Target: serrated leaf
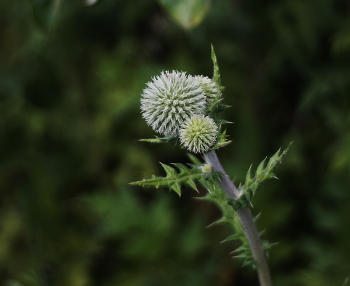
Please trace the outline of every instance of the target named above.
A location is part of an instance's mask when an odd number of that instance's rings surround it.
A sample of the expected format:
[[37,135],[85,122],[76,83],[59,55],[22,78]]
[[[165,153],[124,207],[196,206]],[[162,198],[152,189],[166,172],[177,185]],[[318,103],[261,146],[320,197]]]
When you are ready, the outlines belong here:
[[180,196],[181,196],[181,187],[180,183],[176,182],[170,185],[170,189],[174,191]]
[[162,187],[167,187],[172,190],[176,192],[177,194],[181,195],[181,185],[186,185],[192,188],[197,191],[197,188],[194,181],[202,181],[200,180],[206,181],[206,175],[201,170],[201,169],[195,166],[187,167],[185,165],[178,163],[173,164],[178,168],[179,172],[178,172],[172,167],[168,165],[160,163],[164,169],[166,173],[166,177],[158,177],[153,174],[151,179],[142,179],[144,180],[129,183],[133,185],[148,186],[153,186],[157,188]]
[[271,158],[271,159],[275,159],[275,160],[279,158],[280,156],[281,149],[279,149]]
[[226,198],[227,197],[219,185],[218,179],[214,177],[221,174],[216,175],[215,173],[210,179],[206,180],[204,186],[209,188],[210,192],[205,197],[201,197],[200,199],[212,202],[218,206],[222,213],[221,218],[214,222],[207,227],[223,223],[228,224],[233,228],[234,232],[231,236],[228,237],[224,240],[222,242],[237,240],[241,241],[241,245],[237,249],[232,252],[238,255],[234,257],[243,258],[243,265],[250,265],[255,267],[255,264],[249,243],[245,235],[242,224],[237,215],[235,215],[235,211],[231,204],[231,203],[235,203],[235,200]]
[[[187,185],[198,192],[197,187],[194,180],[191,178],[190,178],[184,183]],[[184,165],[180,163],[173,163],[174,167],[175,165],[181,174],[181,172],[185,172],[187,171],[187,167]]]
[[168,165],[161,163],[160,163],[165,171],[167,176],[167,177],[172,178],[176,178],[177,173],[176,170]]
[[188,179],[190,180],[186,181],[186,184],[190,187],[198,192],[198,190],[194,180],[193,179]]
[[256,172],[256,176],[257,175],[263,170],[265,164],[266,158],[258,165]]
[[265,158],[259,165],[255,173],[254,179],[250,177],[250,172],[251,166],[249,169],[246,178],[245,184],[241,188],[241,195],[239,199],[232,204],[232,205],[236,210],[238,206],[239,207],[247,207],[251,204],[251,200],[256,191],[264,181],[273,178],[277,178],[274,173],[277,166],[281,161],[283,157],[289,150],[292,143],[290,143],[286,149],[281,153],[280,149],[268,160]]

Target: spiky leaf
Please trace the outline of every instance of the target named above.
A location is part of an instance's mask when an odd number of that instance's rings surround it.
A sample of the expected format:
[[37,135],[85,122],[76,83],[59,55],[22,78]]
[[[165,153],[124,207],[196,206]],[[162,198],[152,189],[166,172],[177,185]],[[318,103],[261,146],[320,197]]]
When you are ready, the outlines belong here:
[[[232,252],[236,258],[242,258],[244,266],[248,265],[254,268],[256,267],[255,261],[248,241],[245,235],[242,225],[234,211],[242,207],[247,208],[251,203],[251,198],[264,180],[275,177],[274,172],[277,166],[281,161],[283,156],[289,151],[290,144],[285,151],[281,153],[279,149],[267,162],[266,158],[259,166],[253,176],[252,174],[251,165],[246,175],[246,180],[244,185],[240,187],[242,193],[241,197],[237,200],[227,198],[217,181],[213,184],[202,184],[208,189],[209,193],[204,197],[202,199],[215,203],[220,209],[222,213],[222,217],[210,225],[215,225],[221,223],[229,224],[232,228],[234,233],[224,240],[225,241],[237,240],[241,242],[240,246]],[[263,248],[266,253],[274,245],[262,239]],[[261,236],[262,232],[259,233]]]
[[227,238],[223,242],[234,240],[237,240],[241,242],[241,245],[236,249],[232,253],[235,257],[243,259],[243,265],[250,265],[255,268],[255,264],[249,243],[246,237],[241,223],[237,215],[236,217],[234,208],[230,205],[227,197],[219,185],[218,181],[213,182],[215,183],[207,182],[203,186],[207,187],[209,191],[207,195],[201,198],[201,199],[209,201],[214,203],[218,206],[222,213],[222,217],[210,225],[211,226],[223,223],[230,225],[234,233]]
[[227,139],[227,137],[226,130],[223,130],[225,131],[219,133],[218,139],[216,143],[211,149],[213,150],[218,149],[222,147],[226,146],[232,142],[232,141]]
[[223,89],[221,85],[221,81],[219,69],[217,60],[213,45],[211,45],[211,56],[213,63],[213,81],[216,82],[217,85]]
[[241,191],[241,195],[239,199],[235,201],[231,200],[230,203],[235,210],[241,207],[248,207],[251,203],[252,198],[256,191],[266,179],[276,178],[274,173],[276,168],[281,162],[283,157],[289,150],[292,143],[290,143],[286,149],[281,153],[280,149],[267,161],[266,157],[259,165],[257,169],[253,178],[251,178],[251,166],[249,169],[246,176],[246,180],[243,186],[240,187]]
[[175,163],[173,164],[177,169],[165,164],[161,164],[166,173],[166,177],[158,177],[153,175],[151,179],[146,179],[130,183],[130,184],[134,185],[147,186],[153,186],[157,188],[162,187],[167,187],[172,190],[176,192],[180,197],[181,193],[181,186],[188,186],[197,191],[197,188],[195,182],[197,181],[204,182],[204,185],[208,181],[213,180],[212,177],[217,178],[219,174],[211,174],[203,173],[201,168],[197,166],[193,165],[189,167],[179,163]]
[[171,142],[176,140],[176,138],[174,137],[168,137],[170,136],[163,137],[159,137],[155,136],[155,138],[145,139],[140,139],[139,141],[147,142],[152,143],[166,143]]

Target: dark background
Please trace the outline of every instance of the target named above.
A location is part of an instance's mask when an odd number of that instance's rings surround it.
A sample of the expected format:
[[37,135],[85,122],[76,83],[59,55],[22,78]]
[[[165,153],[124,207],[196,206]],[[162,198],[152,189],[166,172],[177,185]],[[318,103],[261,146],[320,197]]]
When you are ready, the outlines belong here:
[[254,214],[262,213],[257,223],[260,230],[266,230],[262,238],[279,243],[269,251],[269,262],[275,285],[292,286],[343,285],[350,271],[350,2],[342,0],[216,0],[201,23],[192,29],[185,29],[172,21],[167,10],[156,1],[136,0],[101,0],[89,7],[83,1],[0,0],[0,284],[7,286],[98,286],[205,286],[258,285],[256,273],[228,254],[238,245],[234,243],[219,244],[231,231],[225,226],[204,228],[220,216],[215,206],[192,198],[203,195],[186,189],[181,198],[165,189],[130,187],[129,182],[164,173],[158,163],[188,162],[185,150],[174,144],[154,145],[136,141],[140,138],[151,138],[155,135],[140,116],[139,99],[146,82],[163,70],[179,70],[194,74],[212,75],[210,44],[214,45],[225,89],[225,103],[233,106],[223,114],[224,118],[235,123],[227,128],[233,143],[217,152],[223,164],[236,183],[242,182],[250,165],[256,166],[266,155],[270,156],[293,140],[293,147],[277,171],[278,180],[272,180],[263,185],[254,198]]

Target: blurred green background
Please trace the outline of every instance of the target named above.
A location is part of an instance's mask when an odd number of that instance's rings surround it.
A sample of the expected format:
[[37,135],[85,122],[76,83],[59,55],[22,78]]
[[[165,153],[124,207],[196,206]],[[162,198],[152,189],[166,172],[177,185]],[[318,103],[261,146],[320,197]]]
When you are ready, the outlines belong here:
[[136,140],[155,136],[140,116],[139,99],[146,82],[163,70],[179,70],[194,74],[212,75],[210,44],[214,44],[225,89],[225,103],[233,106],[223,116],[234,123],[227,128],[233,143],[217,152],[223,164],[236,183],[242,182],[251,163],[255,167],[266,156],[294,141],[292,149],[276,172],[279,179],[266,183],[254,198],[254,214],[262,213],[257,223],[260,230],[266,229],[263,238],[278,243],[268,254],[275,285],[292,286],[342,285],[350,273],[350,7],[347,0],[223,0],[208,1],[102,0],[96,1],[0,0],[0,285],[11,286],[170,286],[174,285],[195,286],[258,286],[256,273],[248,268],[242,268],[239,260],[231,258],[229,254],[235,247],[234,243],[219,244],[231,231],[224,226],[204,228],[220,216],[214,205],[191,198],[205,194],[185,191],[181,198],[165,189],[131,187],[128,183],[154,174],[163,175],[159,162],[188,162],[187,153],[176,144],[152,145]]

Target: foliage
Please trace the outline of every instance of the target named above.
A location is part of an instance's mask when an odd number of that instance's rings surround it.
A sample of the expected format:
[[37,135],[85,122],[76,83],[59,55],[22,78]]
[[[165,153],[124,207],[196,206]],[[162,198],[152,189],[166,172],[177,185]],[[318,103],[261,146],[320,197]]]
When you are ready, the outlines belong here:
[[209,176],[198,166],[194,165],[189,168],[182,164],[178,163],[173,164],[180,171],[178,172],[170,166],[165,164],[161,164],[164,169],[166,173],[166,177],[158,177],[153,175],[151,179],[143,179],[143,180],[131,183],[131,184],[135,185],[146,186],[153,186],[157,188],[162,187],[167,187],[172,190],[176,192],[180,197],[181,193],[181,184],[186,185],[197,191],[195,181],[198,181],[205,185],[207,180],[212,181],[216,178],[218,178],[219,174],[212,174]]
[[[154,134],[141,119],[138,103],[145,82],[162,70],[185,70],[192,74],[212,75],[212,65],[207,61],[211,42],[215,47],[225,92],[225,105],[233,106],[223,111],[223,117],[236,124],[221,126],[230,136],[231,144],[217,151],[228,173],[235,174],[235,181],[243,183],[250,164],[257,166],[262,158],[293,140],[293,148],[278,169],[279,180],[267,181],[254,196],[254,215],[263,210],[257,224],[260,229],[266,228],[264,239],[281,242],[268,253],[275,285],[292,286],[342,285],[349,275],[350,237],[350,175],[350,98],[349,25],[347,1],[341,0],[212,1],[211,6],[201,24],[185,32],[171,21],[165,9],[156,1],[99,0],[93,6],[84,6],[84,1],[64,1],[44,30],[33,15],[33,1],[0,1],[0,173],[1,204],[0,237],[0,285],[12,284],[33,285],[22,277],[33,272],[49,280],[49,285],[114,285],[123,278],[126,285],[167,285],[177,280],[182,285],[258,285],[246,268],[232,269],[228,251],[237,245],[232,242],[212,248],[222,238],[229,234],[219,226],[203,229],[206,224],[217,219],[217,210],[209,204],[186,199],[190,192],[182,192],[182,199],[126,184],[161,171],[156,161],[185,163],[188,159],[178,145],[139,144],[138,138],[151,138]],[[121,210],[119,215],[110,219],[122,230],[115,236],[101,233],[94,253],[80,251],[93,232],[99,233],[99,208],[97,199],[86,205],[80,201],[87,196],[110,198]],[[172,234],[182,233],[186,240],[180,243],[177,238],[164,240],[153,230],[160,221],[153,215],[141,218],[160,204],[175,217],[167,223]],[[151,245],[146,242],[133,253],[121,250],[131,231],[147,222],[154,241]],[[122,192],[131,194],[141,211],[140,224],[136,224],[138,212],[132,218],[132,227],[126,227],[130,214],[127,200]],[[141,257],[158,252],[152,263]],[[201,245],[199,252],[187,251],[184,245],[189,248]],[[144,231],[137,234],[139,243],[143,242]],[[175,259],[163,249],[182,256]],[[198,187],[199,195],[204,195],[202,187]],[[147,276],[151,271],[154,278]]]
[[250,205],[252,205],[252,198],[255,193],[264,181],[268,179],[277,178],[274,173],[277,165],[281,163],[283,156],[290,150],[291,142],[288,147],[280,154],[280,149],[269,159],[267,163],[265,158],[260,164],[257,169],[253,178],[251,176],[251,166],[246,175],[245,183],[237,188],[240,190],[240,195],[239,199],[235,200],[231,200],[230,203],[234,209],[238,209],[242,207],[246,208]]
[[[172,164],[180,171],[178,172],[169,165],[161,164],[166,173],[166,177],[158,177],[153,174],[151,179],[144,179],[130,184],[134,185],[159,187],[167,187],[181,196],[181,186],[188,186],[197,191],[196,182],[201,184],[208,192],[202,199],[215,203],[222,212],[222,217],[214,223],[210,224],[227,223],[232,227],[234,233],[223,241],[240,240],[241,244],[234,252],[240,253],[235,257],[243,258],[243,265],[249,265],[255,268],[255,262],[247,239],[244,233],[241,223],[235,214],[235,210],[242,207],[247,208],[251,203],[252,197],[262,182],[270,178],[276,178],[274,172],[277,164],[281,163],[282,157],[288,152],[289,147],[281,154],[278,150],[269,160],[264,168],[265,160],[262,161],[258,167],[254,178],[250,178],[250,167],[247,174],[244,187],[240,186],[241,193],[240,198],[236,200],[228,198],[218,183],[222,174],[217,172],[205,171],[207,165],[203,164],[199,165],[200,162],[193,156],[189,157],[196,163],[189,168],[179,163]],[[266,251],[273,245],[264,240],[263,246]]]
[[[178,173],[172,166],[161,164],[166,173],[166,177],[158,177],[153,174],[151,179],[144,179],[130,184],[143,186],[166,187],[174,191],[180,196],[181,194],[181,185],[187,185],[197,191],[196,182],[201,184],[209,193],[202,199],[213,202],[218,206],[222,213],[222,217],[214,223],[228,223],[234,231],[234,234],[229,236],[225,241],[236,240],[240,240],[242,245],[234,251],[240,254],[236,257],[244,258],[243,265],[249,265],[255,268],[257,262],[254,257],[251,247],[241,222],[235,214],[235,211],[242,207],[247,208],[251,203],[252,197],[263,181],[272,178],[276,178],[274,172],[278,164],[282,162],[282,157],[288,152],[289,146],[281,155],[279,149],[269,160],[265,167],[265,160],[260,163],[256,171],[255,177],[251,179],[251,172],[250,167],[246,176],[246,183],[238,188],[240,193],[238,198],[229,198],[221,187],[220,184],[221,177],[225,175],[218,172],[212,172],[212,165],[204,164],[198,166],[194,165],[190,168],[178,163],[173,163],[179,171]],[[208,137],[212,132],[216,137],[217,133],[217,128],[213,119],[202,115],[195,114],[187,121],[182,125],[180,132],[180,140],[187,148],[194,153],[205,153],[210,152],[208,146],[204,149],[200,136],[199,140],[193,140],[187,136],[185,139],[191,142],[190,148],[184,144],[184,138],[183,134],[184,130],[189,131],[187,135],[195,137],[199,134],[205,134],[205,141],[213,141],[213,138],[209,140]],[[184,96],[187,94],[187,86],[182,87],[181,91],[185,95],[177,94],[177,85],[182,83],[182,78],[177,79],[179,80],[174,79],[166,85],[166,89],[162,88],[161,90],[171,90],[177,97],[182,96],[181,105],[186,107],[188,99]],[[219,70],[218,65],[213,47],[212,48],[212,57],[214,68],[213,80],[217,85],[219,90],[222,90]],[[215,116],[217,121],[219,101],[214,102],[214,107],[209,111],[212,112],[216,109]],[[222,133],[218,142],[214,148],[220,143],[224,145],[226,138],[226,133]],[[273,245],[264,241],[262,246],[265,251]],[[157,115],[158,125],[168,121]],[[155,105],[158,109],[158,102],[155,102],[146,109],[152,109]],[[150,97],[159,92],[155,90],[150,93]],[[172,108],[174,112],[174,119],[176,114],[176,108]],[[141,102],[142,110],[144,103],[142,97]],[[166,80],[171,77],[170,73],[165,79]],[[213,125],[215,129],[214,134],[212,129]],[[148,83],[148,89],[152,86]],[[170,107],[167,107],[162,110],[166,110]],[[152,143],[152,139],[147,141]],[[219,142],[223,139],[224,143]],[[195,84],[191,83],[190,87]]]
[[175,22],[182,27],[189,30],[192,29],[201,23],[210,10],[210,0],[181,0],[177,1],[165,0],[158,0],[160,4],[164,7]]

